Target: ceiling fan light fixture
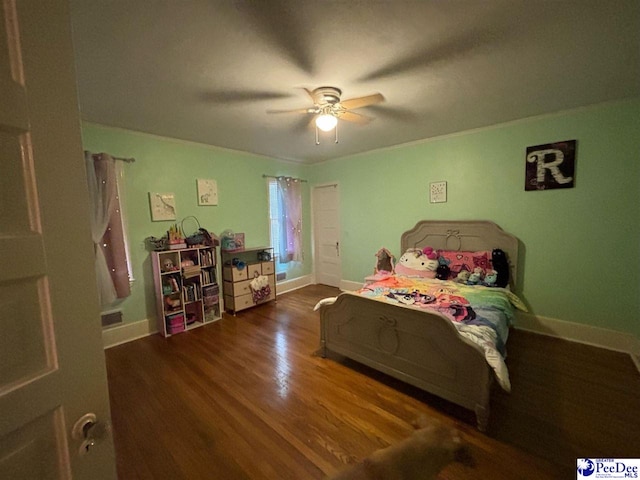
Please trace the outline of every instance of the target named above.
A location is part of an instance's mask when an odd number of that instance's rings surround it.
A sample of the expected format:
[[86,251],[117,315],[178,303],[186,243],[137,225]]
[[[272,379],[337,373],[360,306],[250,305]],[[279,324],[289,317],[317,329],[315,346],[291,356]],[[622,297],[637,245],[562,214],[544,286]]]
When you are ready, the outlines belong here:
[[338,121],[337,117],[331,114],[324,113],[317,116],[315,122],[316,126],[321,130],[327,132],[331,131],[332,129],[336,127]]

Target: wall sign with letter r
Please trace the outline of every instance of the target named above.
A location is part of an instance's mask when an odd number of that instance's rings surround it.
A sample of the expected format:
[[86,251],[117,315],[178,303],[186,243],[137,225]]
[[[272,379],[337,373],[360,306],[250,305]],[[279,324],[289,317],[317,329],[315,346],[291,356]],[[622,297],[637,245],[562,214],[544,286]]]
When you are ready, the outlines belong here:
[[576,140],[565,141],[548,144],[529,147],[526,150],[526,168],[525,191],[564,188],[574,188],[575,168]]

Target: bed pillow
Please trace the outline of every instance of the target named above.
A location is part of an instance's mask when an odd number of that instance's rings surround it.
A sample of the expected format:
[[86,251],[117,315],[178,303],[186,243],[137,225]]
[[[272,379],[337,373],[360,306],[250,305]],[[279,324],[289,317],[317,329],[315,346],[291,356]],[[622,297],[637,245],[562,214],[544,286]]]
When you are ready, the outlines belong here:
[[492,251],[474,251],[476,252],[467,251],[437,250],[438,259],[441,264],[445,264],[449,267],[450,271],[449,279],[455,279],[461,271],[466,271],[472,274],[476,268],[481,268],[482,274],[483,279],[487,271],[493,270],[492,261]]

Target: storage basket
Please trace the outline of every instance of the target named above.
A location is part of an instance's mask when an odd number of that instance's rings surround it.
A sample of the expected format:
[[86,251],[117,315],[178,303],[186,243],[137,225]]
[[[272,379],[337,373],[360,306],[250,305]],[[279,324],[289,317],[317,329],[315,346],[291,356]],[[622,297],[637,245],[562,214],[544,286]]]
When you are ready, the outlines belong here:
[[186,236],[185,241],[188,246],[204,245],[207,244],[207,240],[206,236],[203,231],[198,220],[195,216],[187,216],[182,220],[181,224],[181,228],[184,235],[186,235],[185,221],[190,220],[197,226],[194,233],[188,236]]

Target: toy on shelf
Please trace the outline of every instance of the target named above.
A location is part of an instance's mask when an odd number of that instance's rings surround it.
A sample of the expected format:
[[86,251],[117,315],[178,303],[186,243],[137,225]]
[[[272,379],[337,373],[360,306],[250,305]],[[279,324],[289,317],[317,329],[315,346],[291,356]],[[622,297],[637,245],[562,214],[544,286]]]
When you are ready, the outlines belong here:
[[186,243],[181,228],[176,224],[172,224],[167,232],[169,247],[169,249],[181,249],[186,248]]

